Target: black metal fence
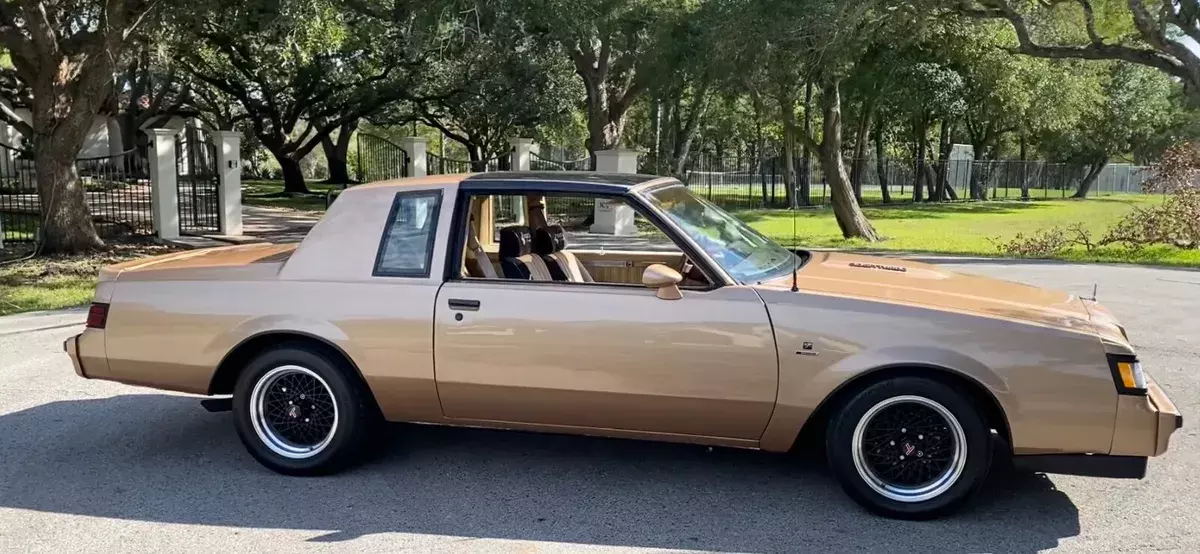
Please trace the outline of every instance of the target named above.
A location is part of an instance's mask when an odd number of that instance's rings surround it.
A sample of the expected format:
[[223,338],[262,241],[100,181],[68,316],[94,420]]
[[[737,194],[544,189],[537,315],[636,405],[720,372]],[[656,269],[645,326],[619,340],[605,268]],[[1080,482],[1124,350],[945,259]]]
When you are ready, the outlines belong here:
[[383,137],[359,132],[356,136],[357,180],[363,183],[404,177],[408,176],[409,157],[407,152],[400,146]]
[[177,202],[179,220],[179,229],[182,234],[214,234],[219,232],[221,220],[219,195],[220,191],[216,147],[207,132],[190,126],[181,137],[176,137]]
[[[934,198],[940,185],[945,200],[1041,198],[1060,198],[1073,195],[1088,176],[1088,165],[1013,160],[993,161],[949,160],[943,163],[929,161],[920,166],[913,160],[885,159],[881,161],[872,159],[845,159],[845,169],[852,186],[864,203],[903,202]],[[788,206],[788,192],[785,175],[786,164],[781,156],[760,159],[703,155],[688,161],[682,180],[697,194],[727,208],[744,209]],[[1096,177],[1088,192],[1091,196],[1141,192],[1142,184],[1152,176],[1147,167],[1124,164],[1108,164]],[[807,166],[799,159],[795,164],[796,204],[802,206],[821,206],[831,203],[829,180],[820,164],[814,159]],[[913,188],[922,186],[919,197]]]
[[[84,158],[75,161],[79,187],[83,189],[86,203],[98,234],[107,239],[130,235],[151,235],[154,228],[147,160],[134,149],[116,155]],[[35,240],[43,218],[43,207],[37,188],[32,152],[16,149],[0,144],[0,228],[5,242],[31,242]]]
[[530,157],[530,169],[534,171],[592,171],[595,169],[593,157],[589,156],[573,159],[556,159],[552,156],[548,156],[544,157],[537,153],[531,152]]
[[510,166],[511,154],[507,153],[488,159],[475,161],[450,159],[428,151],[426,158],[426,167],[428,175],[441,175],[479,172],[502,171],[507,170]]

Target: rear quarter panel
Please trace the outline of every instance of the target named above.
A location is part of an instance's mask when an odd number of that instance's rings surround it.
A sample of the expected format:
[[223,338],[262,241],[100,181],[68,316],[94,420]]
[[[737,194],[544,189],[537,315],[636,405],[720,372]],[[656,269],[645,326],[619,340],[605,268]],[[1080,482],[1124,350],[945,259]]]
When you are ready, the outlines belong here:
[[[1016,454],[1110,452],[1118,398],[1104,357],[1104,347],[1094,334],[995,318],[865,299],[761,288],[776,331],[780,362],[780,390],[776,410],[762,441],[763,448],[780,451],[791,447],[798,431],[823,400],[852,379],[878,369],[897,366],[933,366],[957,372],[986,387],[998,401],[1008,421]],[[816,356],[798,354],[804,342],[811,342]]]
[[387,418],[395,420],[422,420],[440,417],[433,373],[432,334],[433,303],[442,280],[442,266],[456,183],[438,186],[444,191],[430,278],[372,277],[371,272],[392,200],[400,190],[420,190],[436,187],[365,187],[345,193],[289,259],[268,272],[261,268],[198,269],[159,279],[146,275],[128,282],[118,277],[113,286],[106,341],[110,379],[133,384],[206,395],[217,367],[230,351],[248,339],[265,333],[288,332],[316,337],[336,346],[348,355],[374,393]]

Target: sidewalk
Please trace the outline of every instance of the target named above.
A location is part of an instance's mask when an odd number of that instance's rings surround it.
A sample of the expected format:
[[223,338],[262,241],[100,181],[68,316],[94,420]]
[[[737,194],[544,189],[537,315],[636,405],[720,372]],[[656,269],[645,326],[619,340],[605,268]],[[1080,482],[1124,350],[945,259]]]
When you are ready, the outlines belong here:
[[319,221],[323,214],[319,212],[311,212],[247,205],[243,205],[243,235],[275,243],[288,243],[301,241],[311,228]]
[[0,336],[10,335],[43,330],[83,325],[86,320],[88,310],[87,306],[78,307],[55,310],[29,312],[7,316],[0,317]]

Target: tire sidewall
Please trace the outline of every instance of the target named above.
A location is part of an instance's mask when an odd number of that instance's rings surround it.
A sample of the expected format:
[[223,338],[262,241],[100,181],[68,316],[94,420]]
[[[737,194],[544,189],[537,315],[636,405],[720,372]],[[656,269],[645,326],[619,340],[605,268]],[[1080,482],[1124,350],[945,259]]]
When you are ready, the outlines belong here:
[[[301,348],[284,346],[271,349],[254,358],[240,374],[235,386],[233,399],[236,429],[241,440],[251,455],[268,468],[281,473],[293,475],[307,475],[327,473],[338,470],[352,453],[360,439],[361,404],[356,397],[357,389],[338,364],[315,352]],[[313,372],[322,378],[329,387],[338,411],[338,425],[331,440],[321,452],[311,458],[293,459],[282,456],[271,450],[258,435],[251,421],[251,394],[255,385],[271,370],[286,365],[300,366]]]
[[[955,511],[966,502],[985,480],[992,458],[992,434],[966,395],[947,385],[929,379],[908,377],[892,379],[871,385],[852,397],[839,414],[830,421],[826,447],[831,470],[835,473],[844,490],[859,504],[878,514],[901,519],[931,519]],[[912,395],[926,398],[942,405],[959,421],[966,438],[966,461],[961,475],[951,487],[936,497],[925,501],[910,503],[890,499],[873,490],[859,473],[855,465],[852,450],[854,430],[867,411],[886,399],[903,395]]]

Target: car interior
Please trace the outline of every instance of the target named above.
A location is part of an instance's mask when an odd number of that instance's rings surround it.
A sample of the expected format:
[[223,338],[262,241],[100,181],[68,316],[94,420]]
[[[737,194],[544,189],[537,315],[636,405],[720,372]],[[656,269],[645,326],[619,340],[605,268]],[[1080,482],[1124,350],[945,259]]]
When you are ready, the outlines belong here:
[[637,234],[628,236],[594,233],[589,230],[592,208],[597,197],[579,195],[563,196],[543,196],[539,195],[481,195],[472,197],[466,232],[462,277],[469,279],[498,279],[629,285],[642,286],[645,269],[653,264],[661,264],[676,270],[684,277],[679,288],[703,289],[710,287],[710,280],[665,233],[640,214],[636,215]]

